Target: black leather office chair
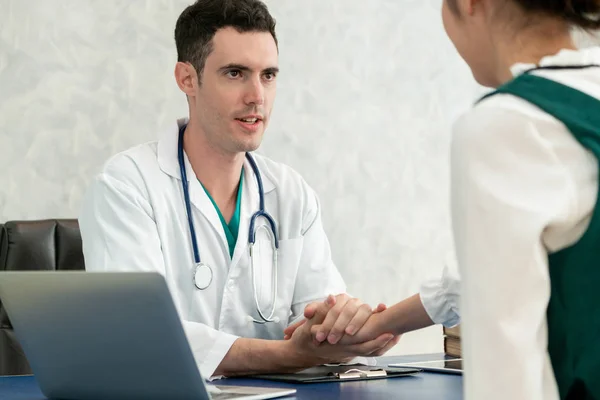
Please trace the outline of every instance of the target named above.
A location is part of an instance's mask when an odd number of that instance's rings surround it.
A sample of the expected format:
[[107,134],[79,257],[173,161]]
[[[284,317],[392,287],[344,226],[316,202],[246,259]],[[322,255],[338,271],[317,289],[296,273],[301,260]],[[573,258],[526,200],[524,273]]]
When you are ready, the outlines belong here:
[[[85,270],[82,249],[82,245],[78,222],[74,219],[54,219],[52,220],[22,221],[9,221],[0,226],[0,270]],[[19,375],[32,373],[26,358],[15,336],[9,319],[0,299],[0,375]]]

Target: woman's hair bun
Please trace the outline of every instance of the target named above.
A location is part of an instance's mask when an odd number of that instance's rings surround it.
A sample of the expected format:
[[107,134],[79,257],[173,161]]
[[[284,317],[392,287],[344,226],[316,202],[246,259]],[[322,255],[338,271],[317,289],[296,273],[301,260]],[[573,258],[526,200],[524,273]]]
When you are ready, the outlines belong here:
[[560,18],[572,25],[585,29],[592,29],[590,30],[600,29],[600,0],[514,0],[525,10],[531,12],[540,12]]

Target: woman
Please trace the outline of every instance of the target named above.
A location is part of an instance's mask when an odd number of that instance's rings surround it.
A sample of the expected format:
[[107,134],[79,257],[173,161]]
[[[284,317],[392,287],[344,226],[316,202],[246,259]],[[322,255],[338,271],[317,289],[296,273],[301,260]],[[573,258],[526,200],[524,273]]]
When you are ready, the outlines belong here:
[[[465,375],[465,394],[467,399],[600,399],[600,206],[598,202],[598,161],[600,154],[600,48],[577,50],[571,36],[571,28],[599,29],[600,0],[444,0],[442,14],[446,32],[480,84],[494,88],[493,92],[476,103],[454,126],[452,150],[452,216],[457,258],[462,279],[459,298],[459,282],[446,273],[440,281],[426,284],[420,293],[372,317],[353,338],[347,333],[342,342],[360,341],[384,331],[399,334],[435,323],[451,326],[461,321]],[[332,327],[344,329],[344,309],[338,309],[340,317],[327,316],[322,324],[315,321],[312,331],[326,337]],[[317,308],[312,306],[305,315],[311,316]]]
[[452,215],[457,257],[462,280],[460,307],[466,375],[465,386],[467,398],[554,399],[600,399],[600,213],[598,203],[598,161],[600,154],[600,49],[577,50],[569,32],[573,26],[590,29],[599,29],[600,0],[445,0],[443,18],[446,31],[479,83],[497,89],[480,101],[456,123],[453,135],[452,156]]

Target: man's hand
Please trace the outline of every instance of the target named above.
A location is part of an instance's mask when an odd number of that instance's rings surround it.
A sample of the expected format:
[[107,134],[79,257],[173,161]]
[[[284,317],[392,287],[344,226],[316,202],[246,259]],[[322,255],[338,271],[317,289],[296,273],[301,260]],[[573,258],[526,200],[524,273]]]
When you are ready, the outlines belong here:
[[[329,363],[343,363],[348,362],[357,357],[372,357],[381,356],[398,343],[399,337],[392,334],[386,333],[374,336],[372,331],[374,317],[372,317],[355,336],[346,336],[336,344],[332,345],[327,342],[321,343],[314,341],[311,331],[314,326],[314,320],[307,320],[296,327],[288,340],[271,340],[239,338],[235,341],[215,372],[216,375],[234,376],[261,373],[293,373],[307,368]],[[381,313],[373,315],[379,317]]]
[[327,363],[333,363],[346,362],[356,357],[362,356],[369,357],[380,356],[397,344],[399,337],[386,333],[380,335],[372,340],[364,340],[360,343],[352,344],[344,344],[340,343],[333,345],[327,342],[321,343],[315,342],[311,331],[315,323],[311,320],[305,320],[306,322],[299,324],[292,333],[290,338],[286,341],[288,348],[290,359],[299,360],[302,365],[317,365]]
[[309,304],[305,309],[304,315],[306,319],[288,327],[284,331],[285,339],[289,339],[295,330],[309,320],[313,323],[312,332],[314,340],[318,343],[326,341],[331,344],[336,344],[345,335],[354,336],[374,313],[378,313],[386,309],[385,304],[379,304],[377,308],[373,311],[371,307],[360,300],[356,298],[352,298],[345,294],[341,294],[335,297],[331,295],[323,302],[317,302]]

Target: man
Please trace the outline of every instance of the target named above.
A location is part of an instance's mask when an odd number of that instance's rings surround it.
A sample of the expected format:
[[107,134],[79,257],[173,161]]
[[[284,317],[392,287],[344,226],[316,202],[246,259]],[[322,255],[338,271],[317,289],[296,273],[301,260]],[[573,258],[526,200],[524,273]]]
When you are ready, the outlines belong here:
[[[165,276],[201,372],[204,377],[280,371],[293,371],[322,363],[348,360],[356,356],[380,355],[397,341],[389,334],[355,345],[346,346],[318,345],[313,343],[309,323],[294,332],[288,341],[282,340],[284,327],[302,317],[305,305],[326,298],[329,293],[344,293],[345,285],[331,258],[329,244],[323,229],[317,196],[301,177],[290,168],[257,155],[245,156],[259,147],[274,103],[278,70],[278,51],[274,21],[264,4],[258,0],[199,0],[180,15],[174,33],[179,58],[174,71],[177,85],[188,98],[189,119],[178,120],[158,141],[137,146],[111,158],[95,178],[84,200],[80,221],[86,267],[90,271],[156,271]],[[359,329],[371,314],[371,308],[343,294],[331,299],[345,305]]]

